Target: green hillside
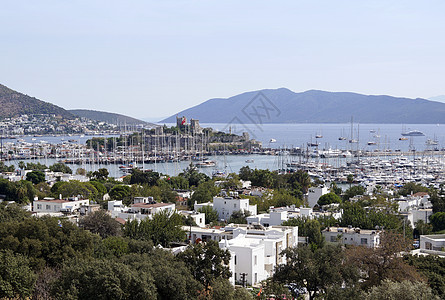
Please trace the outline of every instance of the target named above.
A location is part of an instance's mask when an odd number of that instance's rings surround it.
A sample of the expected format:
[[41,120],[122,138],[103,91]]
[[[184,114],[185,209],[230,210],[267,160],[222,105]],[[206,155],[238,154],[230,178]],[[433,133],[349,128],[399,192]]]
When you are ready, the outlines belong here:
[[16,117],[25,114],[52,114],[66,118],[73,119],[73,115],[71,113],[60,107],[47,102],[42,101],[36,98],[20,93],[0,84],[0,118],[11,117]]

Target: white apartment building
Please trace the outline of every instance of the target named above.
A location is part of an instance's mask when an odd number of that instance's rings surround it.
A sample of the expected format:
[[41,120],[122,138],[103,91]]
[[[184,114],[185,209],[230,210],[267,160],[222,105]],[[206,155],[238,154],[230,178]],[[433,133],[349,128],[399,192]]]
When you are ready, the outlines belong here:
[[380,243],[380,230],[365,230],[357,228],[339,227],[329,227],[321,231],[327,242],[336,243],[341,243],[347,245],[359,245],[366,246],[370,248],[376,248]]
[[68,200],[62,199],[58,199],[46,198],[42,200],[37,200],[33,201],[33,212],[39,215],[51,214],[64,213],[73,213],[80,210],[81,207],[89,204],[89,199],[79,199],[76,197],[74,198],[69,198]]
[[230,250],[232,257],[231,264],[232,282],[240,282],[243,273],[247,274],[246,279],[248,284],[255,284],[271,276],[276,265],[280,264],[285,262],[285,258],[280,255],[283,250],[289,247],[296,247],[298,244],[298,227],[274,226],[267,228],[259,226],[231,224],[225,227],[217,229],[193,227],[184,226],[183,229],[190,234],[192,243],[203,242],[211,240],[218,241],[220,248]]
[[257,215],[257,205],[249,205],[249,199],[244,199],[232,197],[213,197],[213,208],[217,211],[219,216],[219,220],[228,220],[233,213],[233,212],[238,211],[248,212],[252,215]]
[[308,190],[308,194],[307,198],[309,207],[312,208],[316,205],[318,201],[321,196],[326,194],[330,192],[328,187],[322,186],[318,187],[310,187]]

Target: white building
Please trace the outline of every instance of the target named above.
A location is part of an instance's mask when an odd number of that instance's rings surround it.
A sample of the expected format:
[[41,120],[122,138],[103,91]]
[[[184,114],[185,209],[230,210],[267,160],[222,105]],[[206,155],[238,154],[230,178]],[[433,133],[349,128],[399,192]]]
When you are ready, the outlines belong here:
[[411,227],[414,228],[417,221],[421,220],[425,223],[430,223],[429,218],[433,213],[432,208],[422,209],[424,208],[409,208],[408,211],[401,212],[400,214],[402,215],[408,220]]
[[[432,254],[445,255],[445,234],[440,234],[436,235],[421,235],[420,238],[420,250],[423,252],[431,252],[428,254]],[[440,253],[433,253],[435,252],[442,252]],[[426,250],[428,251],[423,251]]]
[[33,201],[33,212],[39,215],[51,214],[64,213],[73,213],[79,211],[81,207],[90,204],[88,199],[79,199],[76,197],[74,198],[70,198],[67,200],[62,199],[58,199],[46,198],[42,200],[37,200]]
[[321,187],[312,187],[308,189],[308,197],[307,195],[308,203],[309,207],[313,208],[317,203],[320,197],[330,192],[328,188],[324,186],[319,186]]
[[182,211],[178,211],[178,213],[186,217],[191,217],[197,225],[199,227],[205,227],[205,214],[203,213],[198,212],[194,211],[186,211],[180,210]]
[[277,226],[282,224],[283,222],[288,220],[288,212],[284,210],[271,210],[270,213],[261,214],[247,217],[247,223],[250,224],[259,224],[266,227],[273,226]]
[[331,216],[338,220],[342,215],[342,211],[336,212],[314,212],[312,208],[306,208],[304,207],[296,208],[295,205],[292,205],[288,207],[273,208],[272,206],[270,209],[270,213],[266,213],[247,217],[247,224],[259,224],[266,227],[280,225],[284,222],[290,219],[295,218],[305,218],[312,219],[317,218],[323,216]]
[[213,208],[217,211],[219,216],[219,220],[228,220],[233,213],[233,212],[238,211],[248,212],[252,215],[257,215],[257,205],[249,205],[249,199],[244,199],[232,197],[213,197]]
[[288,247],[296,247],[298,243],[298,227],[274,226],[267,228],[261,226],[239,225],[230,224],[224,228],[214,229],[183,226],[184,231],[191,233],[191,240],[193,243],[200,242],[205,242],[210,240],[219,241],[220,248],[230,250],[232,258],[231,262],[232,282],[241,282],[241,274],[245,273],[247,284],[255,284],[272,276],[275,266],[285,262],[285,258],[279,254]]
[[366,246],[372,248],[377,247],[380,243],[380,230],[365,230],[357,228],[339,227],[329,227],[321,231],[327,242],[336,243],[341,243],[347,245],[359,245]]
[[403,197],[396,199],[397,203],[399,207],[399,211],[403,212],[415,208],[432,208],[432,204],[429,200],[430,197],[429,197],[428,193],[420,192],[413,195],[409,195],[407,198]]
[[147,218],[147,217],[152,218],[153,215],[162,211],[173,212],[175,211],[175,203],[156,203],[152,197],[134,197],[134,203],[130,207],[124,206],[121,200],[108,201],[108,211],[110,211],[113,218],[121,218],[125,220],[132,220],[136,219],[141,220]]

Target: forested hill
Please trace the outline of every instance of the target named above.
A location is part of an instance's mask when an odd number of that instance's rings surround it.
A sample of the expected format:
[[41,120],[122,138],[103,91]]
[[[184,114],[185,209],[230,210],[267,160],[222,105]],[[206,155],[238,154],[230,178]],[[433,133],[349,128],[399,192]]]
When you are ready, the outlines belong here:
[[123,125],[137,125],[142,124],[155,126],[154,124],[150,123],[137,119],[127,116],[115,113],[111,113],[107,112],[91,110],[81,109],[75,109],[73,110],[69,110],[69,112],[76,116],[80,117],[84,117],[89,119],[94,120],[105,122],[112,124]]
[[52,114],[66,118],[73,119],[73,115],[71,113],[60,107],[52,104],[24,94],[20,93],[0,84],[0,118],[9,117],[16,117],[25,114]]
[[168,123],[174,123],[176,115],[197,119],[202,123],[323,123],[348,123],[353,115],[355,122],[366,123],[390,123],[405,124],[422,123],[426,124],[445,123],[445,104],[420,98],[415,99],[403,98],[381,95],[365,95],[348,92],[330,92],[315,90],[297,93],[285,88],[248,92],[225,99],[220,98],[208,100],[198,105],[180,112],[162,121]]

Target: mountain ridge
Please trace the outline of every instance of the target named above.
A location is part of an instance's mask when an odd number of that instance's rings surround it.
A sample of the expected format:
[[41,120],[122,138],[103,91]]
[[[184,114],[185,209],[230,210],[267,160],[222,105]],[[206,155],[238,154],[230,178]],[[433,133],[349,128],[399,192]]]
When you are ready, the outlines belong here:
[[83,109],[71,109],[67,110],[74,115],[79,117],[83,117],[94,120],[105,122],[112,124],[123,125],[140,125],[140,124],[152,126],[156,126],[155,124],[124,115],[116,113],[113,113],[95,110]]
[[53,114],[65,118],[72,119],[74,116],[63,108],[45,101],[27,95],[16,91],[9,88],[4,85],[0,84],[0,118],[15,117],[26,114]]
[[297,123],[340,123],[349,122],[353,115],[356,122],[369,123],[445,123],[445,104],[421,98],[408,98],[385,95],[366,95],[350,92],[333,92],[317,90],[310,90],[297,93],[285,88],[279,88],[247,92],[227,98],[213,98],[178,113],[160,122],[175,123],[175,115],[198,119],[203,123]]

